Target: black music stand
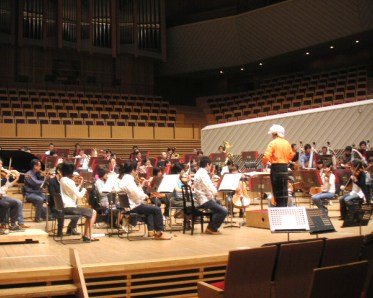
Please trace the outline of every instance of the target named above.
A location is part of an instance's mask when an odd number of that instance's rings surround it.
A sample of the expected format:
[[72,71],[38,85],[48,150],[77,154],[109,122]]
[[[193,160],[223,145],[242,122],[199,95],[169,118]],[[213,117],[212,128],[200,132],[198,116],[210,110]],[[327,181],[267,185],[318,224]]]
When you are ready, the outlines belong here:
[[[235,192],[239,185],[242,174],[224,174],[220,179],[218,183],[218,190],[226,193],[227,192]],[[225,228],[229,228],[233,227],[240,228],[240,226],[238,225],[234,225],[233,218],[233,196],[229,203],[228,201],[230,213],[229,214],[230,222],[229,220],[230,225],[227,225],[223,227]]]
[[270,229],[272,233],[288,233],[288,242],[290,239],[290,233],[301,233],[310,231],[307,213],[305,207],[278,207],[276,208],[268,208],[268,214],[270,225]]
[[372,210],[373,206],[371,205],[364,204],[362,205],[357,203],[350,206],[346,214],[342,227],[359,227],[359,231],[361,236],[362,234],[362,226],[367,226],[370,220],[372,214]]
[[326,212],[320,209],[306,209],[311,235],[316,235],[317,239],[318,238],[318,234],[324,233],[335,232],[337,232],[336,231],[331,221]]
[[272,188],[270,178],[270,173],[266,172],[251,172],[247,173],[244,173],[245,175],[250,177],[250,191],[255,192],[260,192],[260,205],[262,211],[263,209],[263,201],[264,193],[267,192],[272,192]]

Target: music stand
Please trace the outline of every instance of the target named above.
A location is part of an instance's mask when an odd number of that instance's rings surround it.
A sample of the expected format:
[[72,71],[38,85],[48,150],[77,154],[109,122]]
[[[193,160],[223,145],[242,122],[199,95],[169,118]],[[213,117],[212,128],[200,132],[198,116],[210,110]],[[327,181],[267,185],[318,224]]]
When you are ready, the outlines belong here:
[[361,234],[362,236],[362,226],[367,226],[371,217],[372,213],[372,210],[373,206],[371,205],[363,204],[365,205],[358,204],[354,204],[348,207],[350,208],[346,214],[342,227],[355,227],[355,226],[359,227],[360,236]]
[[[224,192],[235,192],[239,185],[242,175],[243,174],[240,173],[236,174],[224,174],[220,179],[218,183],[218,190]],[[224,228],[228,228],[233,227],[240,228],[240,226],[234,225],[233,218],[233,196],[231,200],[229,203],[230,207],[230,211],[229,215],[230,219],[230,225],[224,226]]]
[[257,160],[259,156],[258,151],[243,151],[242,153],[241,151],[241,156],[243,161],[255,161]]
[[272,233],[288,233],[288,242],[290,238],[290,233],[299,233],[311,231],[310,230],[307,214],[305,207],[280,207],[276,208],[268,208],[268,213],[270,225],[270,229]]
[[263,197],[265,192],[272,192],[272,188],[270,180],[270,173],[268,172],[258,172],[254,171],[252,172],[244,173],[244,175],[251,177],[250,182],[250,191],[255,192],[260,192],[260,202],[261,210],[263,210]]
[[311,235],[316,235],[317,239],[318,238],[318,234],[324,233],[335,232],[337,232],[336,231],[331,221],[326,212],[320,209],[306,209]]
[[60,158],[67,158],[69,154],[69,149],[58,149],[57,148],[56,153]]
[[310,188],[313,187],[319,187],[323,184],[320,176],[317,172],[316,170],[312,169],[310,170],[295,170],[291,172],[294,178],[294,183],[298,182],[302,183],[302,189],[307,192],[309,192]]
[[330,164],[333,164],[333,155],[329,154],[325,155],[316,155],[316,161],[322,160],[325,165],[326,162],[330,162]]

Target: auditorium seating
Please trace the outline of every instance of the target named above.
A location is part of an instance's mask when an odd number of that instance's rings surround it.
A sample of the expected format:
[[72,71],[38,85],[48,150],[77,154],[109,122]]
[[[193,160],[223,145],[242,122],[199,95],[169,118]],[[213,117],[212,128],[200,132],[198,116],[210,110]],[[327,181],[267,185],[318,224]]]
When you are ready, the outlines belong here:
[[[274,77],[262,80],[257,89],[252,91],[230,94],[212,96],[197,98],[197,102],[206,109],[207,119],[210,124],[215,123],[220,123],[283,113],[328,106],[367,99],[368,91],[368,78],[367,71],[365,66],[358,66],[319,73],[312,74],[298,73]],[[238,111],[242,111],[241,115]]]
[[[177,119],[177,112],[176,108],[170,106],[168,101],[163,100],[159,97],[155,96],[149,96],[122,94],[102,93],[97,93],[78,91],[48,90],[18,89],[12,88],[1,88],[0,93],[0,107],[2,112],[0,118],[0,123],[59,124],[67,124],[63,119],[70,118],[75,125],[88,125],[113,126],[118,125],[137,126],[157,126],[160,119],[160,127],[174,127]],[[85,119],[82,121],[74,121],[75,117]],[[119,118],[121,123],[117,124]],[[119,115],[123,113],[121,117]]]

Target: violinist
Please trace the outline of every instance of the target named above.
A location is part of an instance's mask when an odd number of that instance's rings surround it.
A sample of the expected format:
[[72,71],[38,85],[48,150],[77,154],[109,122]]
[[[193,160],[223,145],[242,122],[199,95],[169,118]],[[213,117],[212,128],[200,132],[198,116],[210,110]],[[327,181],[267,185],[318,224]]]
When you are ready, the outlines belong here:
[[[16,199],[11,198],[7,196],[7,190],[11,187],[18,181],[20,176],[18,172],[14,173],[14,180],[9,183],[10,176],[10,172],[5,172],[2,168],[3,161],[0,158],[0,169],[2,174],[0,192],[0,224],[1,222],[0,230],[5,230],[8,221],[7,219],[8,215],[8,211],[10,211],[10,218],[11,224],[9,228],[10,231],[23,231],[24,228],[28,228],[30,227],[24,224],[23,213],[23,205],[21,201]],[[18,226],[15,224],[18,219]]]
[[162,170],[158,167],[154,167],[153,170],[153,175],[149,180],[148,182],[149,186],[148,188],[150,192],[149,193],[149,198],[152,204],[156,206],[161,207],[162,202],[166,206],[164,210],[163,216],[165,217],[169,217],[169,209],[170,201],[166,194],[157,192],[156,189],[159,185],[155,185],[154,182],[154,178],[157,177],[159,178],[163,176]]
[[77,170],[82,171],[88,171],[88,167],[90,156],[86,155],[84,150],[82,148],[79,153],[80,154],[74,157],[78,158],[82,158],[82,160],[80,168]]
[[195,175],[194,180],[195,198],[200,208],[207,209],[211,210],[212,214],[212,218],[207,227],[205,231],[206,234],[215,235],[222,234],[218,230],[223,222],[227,215],[227,210],[215,202],[215,197],[217,193],[217,190],[210,178],[209,173],[212,167],[212,163],[209,157],[201,157],[199,165],[200,167]]
[[332,171],[332,164],[329,162],[327,162],[324,167],[324,171],[320,174],[323,185],[322,186],[322,192],[319,193],[312,196],[313,203],[320,209],[321,209],[327,213],[328,209],[323,205],[323,201],[328,200],[330,200],[334,198],[336,189],[335,186],[335,180],[336,180],[335,176]]
[[339,198],[341,215],[340,219],[343,220],[345,219],[348,208],[356,202],[361,203],[365,200],[366,186],[366,179],[365,174],[363,170],[363,165],[362,161],[358,160],[353,160],[351,163],[351,167],[352,175],[346,185],[341,187],[341,190],[343,190],[352,182],[352,191],[347,194]]
[[73,154],[74,157],[80,155],[80,149],[81,151],[80,147],[80,144],[78,143],[76,143],[74,147]]
[[24,181],[24,194],[26,201],[33,204],[36,208],[34,222],[41,222],[42,218],[45,218],[46,211],[42,204],[45,202],[45,195],[44,197],[42,186],[44,181],[44,177],[42,176],[41,167],[41,162],[37,159],[33,159],[30,164],[31,168],[26,174],[27,174]]
[[96,211],[92,209],[88,208],[82,208],[77,206],[77,200],[82,198],[86,193],[86,189],[82,187],[82,179],[80,185],[76,186],[75,182],[70,178],[73,176],[74,168],[74,163],[67,162],[62,164],[61,168],[61,172],[63,177],[60,180],[60,185],[61,195],[64,207],[64,213],[68,215],[81,215],[86,218],[83,240],[85,242],[97,241],[99,240],[92,237],[92,229],[96,219]]
[[[53,215],[56,212],[54,200],[54,198],[57,194],[61,194],[60,185],[60,180],[62,177],[61,168],[62,170],[62,165],[61,163],[56,166],[56,173],[55,177],[51,179],[48,185],[48,190],[50,195],[49,202],[49,207]],[[80,233],[76,231],[76,227],[79,219],[77,218],[72,218],[70,221],[69,225],[68,225],[66,234],[69,235],[80,235]],[[57,225],[57,237],[61,237],[62,236],[64,223],[62,218],[58,218]]]

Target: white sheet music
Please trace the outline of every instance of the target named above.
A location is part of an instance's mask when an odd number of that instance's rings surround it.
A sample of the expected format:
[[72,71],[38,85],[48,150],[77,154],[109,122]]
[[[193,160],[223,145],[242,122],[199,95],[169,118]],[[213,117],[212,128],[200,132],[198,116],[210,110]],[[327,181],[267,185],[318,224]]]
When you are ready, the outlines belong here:
[[246,176],[252,177],[259,176],[269,176],[270,174],[270,172],[254,172],[256,171],[252,172],[242,173]]
[[240,180],[242,176],[241,172],[237,174],[226,174],[222,177],[222,181],[220,182],[219,191],[234,191],[238,188]]
[[175,175],[164,175],[162,180],[158,188],[157,192],[162,193],[171,193],[173,192],[179,178],[179,175],[177,174],[173,174]]
[[108,178],[102,190],[102,192],[111,192],[113,189],[115,185],[116,182],[117,184],[117,179],[119,175],[117,174],[111,174],[107,176],[109,177]]

